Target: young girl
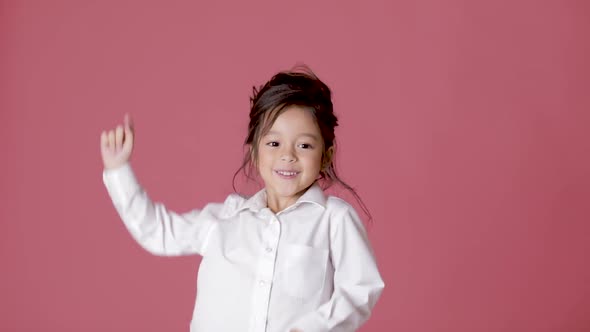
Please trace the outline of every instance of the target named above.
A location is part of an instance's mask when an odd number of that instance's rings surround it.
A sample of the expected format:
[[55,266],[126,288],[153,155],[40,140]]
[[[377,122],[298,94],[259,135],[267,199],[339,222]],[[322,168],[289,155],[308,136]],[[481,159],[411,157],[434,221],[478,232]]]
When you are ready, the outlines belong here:
[[259,89],[255,89],[251,98],[250,120],[246,142],[248,151],[240,170],[253,169],[264,182],[264,189],[247,199],[233,193],[222,203],[212,203],[183,214],[167,210],[162,204],[151,201],[136,179],[129,162],[134,143],[134,130],[127,115],[123,125],[101,134],[101,151],[104,164],[103,180],[116,209],[129,231],[138,243],[153,254],[170,256],[194,254],[203,255],[197,282],[197,296],[190,328],[191,332],[285,332],[354,331],[367,320],[384,287],[363,224],[354,209],[347,202],[332,196],[326,197],[319,183],[327,185],[335,181],[353,190],[338,178],[334,166],[334,130],[337,125],[329,89],[309,69],[279,73]]

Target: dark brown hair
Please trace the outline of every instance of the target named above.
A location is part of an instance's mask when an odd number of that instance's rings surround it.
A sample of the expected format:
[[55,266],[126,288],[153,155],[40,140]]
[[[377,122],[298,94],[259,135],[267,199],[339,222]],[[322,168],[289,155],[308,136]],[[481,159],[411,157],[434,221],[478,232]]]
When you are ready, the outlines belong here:
[[339,123],[334,113],[330,88],[324,83],[305,65],[297,65],[292,70],[280,72],[272,77],[267,83],[259,87],[254,86],[250,102],[250,119],[248,127],[248,134],[243,145],[249,146],[249,150],[245,155],[241,166],[233,176],[233,187],[236,192],[235,179],[242,170],[248,179],[253,179],[252,172],[257,159],[259,141],[264,134],[268,132],[280,114],[289,106],[298,106],[308,110],[313,114],[321,133],[324,145],[322,155],[322,164],[320,175],[321,184],[324,190],[328,188],[335,182],[351,192],[371,222],[371,214],[355,190],[338,176],[334,162],[335,146],[335,128]]

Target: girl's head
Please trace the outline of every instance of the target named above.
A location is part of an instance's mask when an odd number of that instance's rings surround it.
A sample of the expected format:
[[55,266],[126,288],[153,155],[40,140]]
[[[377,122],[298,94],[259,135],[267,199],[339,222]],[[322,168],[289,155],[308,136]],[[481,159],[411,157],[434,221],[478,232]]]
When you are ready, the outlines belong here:
[[321,157],[318,163],[318,177],[326,180],[328,186],[337,178],[333,163],[335,128],[338,124],[336,116],[334,115],[330,89],[307,67],[299,66],[290,71],[281,72],[272,77],[268,82],[258,88],[254,87],[252,96],[250,98],[250,119],[248,127],[248,134],[244,143],[249,148],[240,170],[244,170],[250,178],[252,168],[258,170],[260,158],[261,141],[269,132],[279,117],[288,111],[299,110],[308,114],[300,119],[312,119],[314,123],[314,131],[318,131],[318,140],[312,148],[317,152],[321,152]]
[[300,66],[290,71],[281,72],[272,77],[268,82],[258,88],[254,87],[250,102],[250,118],[247,137],[244,143],[248,148],[241,167],[236,173],[234,177],[243,169],[248,178],[252,178],[252,170],[256,170],[265,183],[266,189],[284,195],[294,194],[298,197],[317,180],[321,180],[325,189],[334,182],[338,182],[353,193],[358,198],[354,190],[339,178],[334,165],[335,143],[335,128],[339,123],[334,113],[330,89],[308,67]]

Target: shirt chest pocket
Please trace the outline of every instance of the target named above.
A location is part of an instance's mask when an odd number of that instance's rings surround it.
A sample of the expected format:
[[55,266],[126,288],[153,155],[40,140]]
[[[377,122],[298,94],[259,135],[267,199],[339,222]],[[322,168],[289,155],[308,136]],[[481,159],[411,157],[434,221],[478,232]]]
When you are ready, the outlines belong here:
[[281,249],[279,255],[277,277],[275,286],[282,292],[293,297],[301,299],[306,299],[317,294],[322,290],[324,286],[329,253],[328,249],[316,248],[302,245],[286,244]]

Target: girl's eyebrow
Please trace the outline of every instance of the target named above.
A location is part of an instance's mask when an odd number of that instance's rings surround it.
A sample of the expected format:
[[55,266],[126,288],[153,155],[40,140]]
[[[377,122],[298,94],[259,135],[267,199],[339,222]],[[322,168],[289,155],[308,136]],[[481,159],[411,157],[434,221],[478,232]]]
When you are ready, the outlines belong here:
[[317,136],[317,135],[312,134],[308,133],[304,133],[298,136],[301,136],[299,137],[303,136],[308,137],[314,140],[318,141],[320,139]]
[[[317,135],[309,133],[303,133],[298,135],[298,139],[300,137],[308,137],[314,140],[318,141],[319,139]],[[272,131],[272,130],[265,134],[265,136],[274,135],[280,136],[280,133],[276,131]]]

